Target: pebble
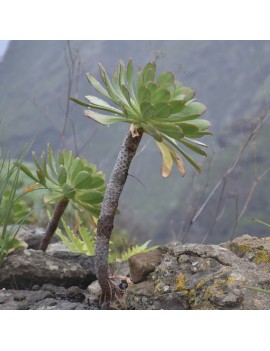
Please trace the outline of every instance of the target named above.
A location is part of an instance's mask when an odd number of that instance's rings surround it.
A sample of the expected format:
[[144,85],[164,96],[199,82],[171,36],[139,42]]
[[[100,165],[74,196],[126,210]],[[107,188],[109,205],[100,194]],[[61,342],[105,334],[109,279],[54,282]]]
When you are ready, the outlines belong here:
[[26,294],[23,292],[16,292],[13,297],[14,301],[22,301],[26,299]]

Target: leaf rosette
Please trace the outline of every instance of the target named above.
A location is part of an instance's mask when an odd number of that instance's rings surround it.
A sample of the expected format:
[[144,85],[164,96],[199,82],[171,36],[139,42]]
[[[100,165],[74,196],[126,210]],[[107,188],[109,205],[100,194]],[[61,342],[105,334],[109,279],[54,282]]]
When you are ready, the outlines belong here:
[[184,151],[183,147],[199,155],[207,156],[206,152],[202,149],[208,146],[197,139],[209,134],[210,121],[199,118],[206,112],[206,106],[194,99],[195,91],[191,88],[185,86],[175,78],[171,72],[167,71],[163,72],[156,77],[157,68],[155,62],[150,62],[134,75],[134,64],[130,58],[126,67],[122,60],[116,66],[111,80],[102,65],[99,63],[99,71],[102,82],[101,84],[91,73],[87,74],[88,81],[98,93],[104,96],[106,100],[90,95],[86,96],[86,102],[73,98],[71,100],[87,108],[83,113],[88,117],[104,125],[108,125],[120,122],[130,123],[132,132],[136,136],[136,130],[140,130],[154,138],[161,153],[163,161],[161,171],[164,178],[170,175],[174,163],[181,174],[185,175],[186,170],[181,156],[185,158],[197,171],[201,171],[200,167],[188,153]]
[[[33,158],[36,168],[35,173],[23,164],[18,162],[18,165],[23,172],[40,186],[49,190],[51,194],[51,199],[58,199],[64,196],[71,201],[74,206],[81,207],[85,209],[92,215],[97,218],[99,216],[106,186],[105,185],[105,176],[103,172],[98,171],[95,165],[87,162],[84,158],[74,157],[72,151],[65,150],[59,151],[56,158],[50,146],[48,144],[47,155],[43,152],[40,161],[33,152]],[[30,191],[36,187],[30,187]]]

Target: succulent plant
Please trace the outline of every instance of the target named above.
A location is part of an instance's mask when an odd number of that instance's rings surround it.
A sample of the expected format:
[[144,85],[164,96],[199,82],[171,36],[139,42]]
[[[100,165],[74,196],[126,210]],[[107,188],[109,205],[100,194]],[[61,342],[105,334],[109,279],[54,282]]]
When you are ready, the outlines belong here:
[[40,162],[34,152],[33,157],[36,167],[36,176],[24,163],[17,163],[18,167],[29,177],[36,182],[33,186],[30,186],[29,190],[41,186],[49,190],[51,195],[51,199],[58,200],[55,209],[54,214],[47,227],[43,241],[39,249],[46,251],[50,241],[58,225],[59,221],[70,201],[75,207],[84,208],[94,217],[98,218],[100,213],[105,189],[105,176],[102,172],[98,171],[95,165],[88,163],[85,159],[78,157],[74,157],[72,151],[65,150],[58,152],[57,160],[49,144],[47,150],[47,157],[43,151]]
[[105,189],[105,174],[97,170],[96,166],[87,162],[85,159],[78,157],[74,157],[72,151],[65,150],[63,151],[58,151],[57,161],[49,144],[47,150],[47,155],[43,152],[41,156],[41,163],[33,151],[33,157],[36,167],[36,175],[26,166],[22,163],[18,164],[21,170],[33,180],[37,183],[33,186],[35,187],[38,185],[50,190],[51,198],[56,200],[64,196],[65,197],[73,202],[73,204],[86,209],[95,217],[99,216],[100,211]]
[[[205,105],[194,100],[195,91],[179,82],[170,71],[165,71],[155,78],[157,68],[155,62],[150,62],[136,74],[135,84],[133,83],[134,67],[132,60],[128,61],[127,68],[121,60],[116,67],[111,81],[102,65],[99,64],[100,75],[105,87],[91,74],[87,74],[88,81],[95,89],[107,99],[112,101],[117,107],[110,105],[108,102],[94,96],[86,96],[88,103],[71,97],[74,102],[89,108],[83,113],[88,117],[104,125],[120,122],[130,123],[132,132],[135,136],[139,128],[154,138],[163,158],[161,173],[165,178],[170,175],[174,162],[182,176],[186,171],[180,153],[197,171],[201,171],[199,165],[183,150],[182,145],[201,156],[207,156],[202,147],[208,147],[204,143],[194,140],[212,134],[208,131],[209,121],[200,118],[206,111]],[[99,110],[107,114],[101,113],[93,110]]]
[[111,81],[103,66],[99,63],[99,70],[103,85],[91,73],[87,74],[88,81],[97,92],[104,96],[107,101],[91,95],[86,96],[88,103],[71,97],[71,100],[87,108],[83,113],[88,117],[104,125],[108,125],[121,122],[130,124],[130,129],[122,144],[105,193],[97,226],[96,259],[96,272],[99,283],[102,289],[103,308],[109,308],[111,299],[118,292],[109,277],[108,258],[110,237],[112,232],[114,219],[121,193],[127,179],[129,168],[144,133],[153,137],[162,155],[162,163],[161,172],[164,177],[168,177],[171,173],[174,162],[180,172],[184,177],[186,170],[181,155],[200,173],[201,169],[194,159],[185,151],[183,147],[203,156],[207,156],[202,147],[207,147],[207,145],[195,139],[211,134],[208,130],[210,123],[206,120],[200,118],[207,109],[203,104],[194,100],[195,93],[193,89],[183,86],[170,71],[166,71],[160,74],[155,78],[157,68],[155,62],[149,62],[144,68],[139,70],[134,80],[134,63],[130,60],[126,66],[121,60],[115,69]]

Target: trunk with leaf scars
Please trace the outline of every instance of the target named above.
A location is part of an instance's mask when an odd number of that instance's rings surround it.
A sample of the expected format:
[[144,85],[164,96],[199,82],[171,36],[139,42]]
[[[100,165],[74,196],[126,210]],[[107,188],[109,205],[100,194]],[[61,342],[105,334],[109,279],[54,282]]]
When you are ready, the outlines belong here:
[[45,252],[47,249],[56,230],[58,226],[58,224],[70,200],[65,197],[62,197],[57,204],[55,208],[55,210],[51,219],[47,226],[43,239],[40,245],[39,249]]
[[115,213],[117,209],[120,196],[128,175],[128,171],[132,160],[135,155],[143,134],[142,130],[137,130],[137,134],[130,131],[127,134],[124,140],[119,153],[106,190],[99,219],[98,221],[97,228],[96,259],[96,272],[99,283],[102,289],[102,299],[108,307],[113,293],[113,288],[110,283],[109,276],[108,258],[109,246],[109,242],[113,228]]

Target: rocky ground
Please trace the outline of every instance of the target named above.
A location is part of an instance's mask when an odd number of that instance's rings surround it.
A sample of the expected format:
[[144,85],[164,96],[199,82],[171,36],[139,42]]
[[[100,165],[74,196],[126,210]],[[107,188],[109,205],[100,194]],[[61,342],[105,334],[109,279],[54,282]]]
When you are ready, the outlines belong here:
[[[270,309],[270,296],[251,288],[270,289],[270,238],[258,238],[244,235],[230,242],[217,245],[189,244],[184,245],[179,242],[172,242],[147,253],[143,253],[133,256],[128,262],[115,265],[110,268],[114,282],[123,288],[123,296],[111,305],[113,309],[150,309],[154,310],[165,309],[183,310],[188,309]],[[96,280],[94,269],[94,257],[70,253],[61,243],[52,243],[47,253],[37,250],[40,239],[44,231],[36,228],[32,229],[27,228],[21,230],[19,235],[28,245],[27,249],[13,253],[7,256],[0,270],[0,309],[18,310],[88,310],[99,309],[100,289]]]

